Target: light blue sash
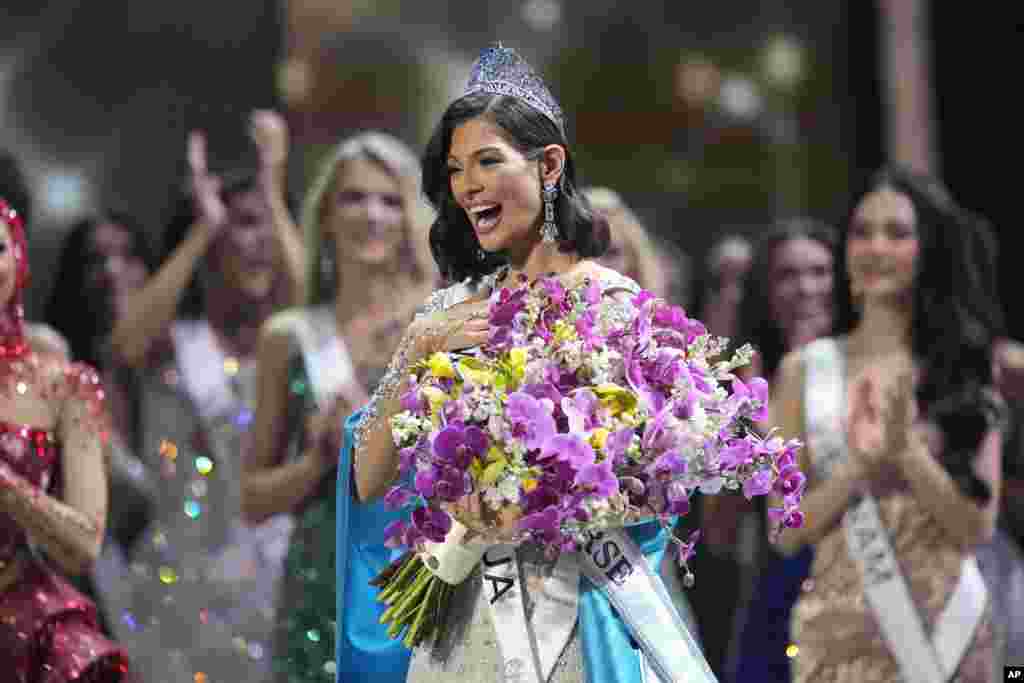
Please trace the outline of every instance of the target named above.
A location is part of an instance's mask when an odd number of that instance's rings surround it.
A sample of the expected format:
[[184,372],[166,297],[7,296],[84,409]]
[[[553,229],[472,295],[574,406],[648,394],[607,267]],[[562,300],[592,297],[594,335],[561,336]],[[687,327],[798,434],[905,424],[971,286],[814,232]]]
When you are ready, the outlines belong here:
[[[630,633],[629,627],[612,605],[607,595],[585,576],[581,576],[578,620],[587,683],[655,683],[651,666],[642,664],[639,646]],[[678,627],[661,632],[645,629],[644,636],[660,649],[669,648],[679,651],[688,650],[690,675],[686,683],[712,683],[717,680],[707,665],[696,642],[686,630],[669,594],[657,573],[666,550],[667,534],[656,521],[627,526],[628,535],[637,545],[651,567],[657,594],[650,597],[664,604],[675,616]]]
[[336,563],[337,588],[336,595],[337,612],[336,647],[336,683],[352,683],[371,679],[377,683],[403,683],[406,679],[410,654],[401,641],[389,638],[384,625],[378,623],[385,607],[375,599],[377,591],[369,585],[370,580],[401,555],[402,551],[386,548],[383,544],[385,526],[403,517],[403,513],[389,510],[379,501],[363,504],[354,501],[352,495],[353,429],[362,411],[358,411],[346,421],[337,482]]

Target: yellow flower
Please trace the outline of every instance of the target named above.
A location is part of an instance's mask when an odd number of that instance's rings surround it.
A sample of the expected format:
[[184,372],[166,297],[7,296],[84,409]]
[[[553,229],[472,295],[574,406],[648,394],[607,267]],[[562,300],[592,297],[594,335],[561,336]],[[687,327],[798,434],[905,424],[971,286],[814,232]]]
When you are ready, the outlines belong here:
[[428,365],[433,376],[440,378],[455,378],[455,370],[447,353],[438,352],[431,355],[428,360]]
[[491,445],[485,456],[487,462],[493,462],[499,459],[504,459],[506,457],[503,451],[495,445]]
[[599,450],[603,449],[610,433],[608,429],[602,428],[598,428],[593,431],[590,437],[590,443],[594,448]]
[[522,484],[523,490],[527,493],[531,492],[537,488],[539,482],[535,479],[525,479]]
[[609,410],[613,416],[623,413],[631,412],[637,406],[637,397],[631,390],[624,388],[612,383],[605,383],[594,387],[594,391],[600,399],[603,406]]
[[508,467],[508,461],[503,457],[486,466],[483,471],[478,481],[484,486],[490,486],[494,484],[498,478]]
[[428,401],[433,422],[438,425],[440,411],[443,405],[449,400],[449,396],[445,392],[438,388],[433,386],[423,386],[421,391]]
[[467,358],[459,361],[458,366],[459,371],[463,378],[470,381],[474,384],[481,386],[494,386],[496,378],[496,373],[479,360]]
[[523,348],[513,348],[506,355],[504,360],[501,364],[502,375],[497,385],[499,389],[510,390],[514,390],[521,382],[525,375],[525,367],[528,355],[527,349]]
[[577,333],[575,327],[562,320],[558,320],[553,326],[553,330],[555,342],[560,343],[572,342],[577,339]]
[[474,481],[479,481],[482,473],[484,472],[484,468],[479,458],[473,458],[473,459],[470,465],[470,473]]

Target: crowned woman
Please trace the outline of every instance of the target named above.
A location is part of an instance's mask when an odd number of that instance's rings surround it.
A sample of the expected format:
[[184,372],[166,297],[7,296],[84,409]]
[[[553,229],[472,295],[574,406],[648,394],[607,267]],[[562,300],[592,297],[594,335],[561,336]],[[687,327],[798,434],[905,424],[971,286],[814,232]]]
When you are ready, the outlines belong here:
[[[435,292],[419,310],[369,403],[347,421],[339,470],[338,547],[345,547],[352,517],[387,490],[399,475],[399,455],[391,437],[390,419],[400,411],[399,388],[414,364],[436,352],[472,349],[488,339],[488,298],[495,288],[552,275],[570,286],[587,281],[600,286],[600,317],[622,321],[633,311],[632,297],[641,290],[634,281],[596,263],[607,247],[607,235],[577,187],[576,172],[567,141],[562,111],[542,81],[514,51],[500,46],[484,50],[475,64],[466,91],[447,108],[425,151],[423,163],[424,191],[439,213],[429,235],[433,254],[444,280],[457,284]],[[646,521],[608,533],[633,570],[620,584],[590,580],[591,554],[583,550],[547,560],[541,547],[526,541],[501,558],[487,554],[455,591],[451,610],[437,635],[414,649],[407,681],[548,681],[560,683],[631,683],[643,681],[715,681],[657,573],[668,539],[657,521]],[[497,543],[513,537],[516,522],[483,521],[475,494],[470,494],[451,510],[461,525]],[[372,600],[372,592],[360,581],[359,557],[338,562],[338,600]],[[353,670],[352,653],[369,646],[365,635],[338,630],[338,680]]]

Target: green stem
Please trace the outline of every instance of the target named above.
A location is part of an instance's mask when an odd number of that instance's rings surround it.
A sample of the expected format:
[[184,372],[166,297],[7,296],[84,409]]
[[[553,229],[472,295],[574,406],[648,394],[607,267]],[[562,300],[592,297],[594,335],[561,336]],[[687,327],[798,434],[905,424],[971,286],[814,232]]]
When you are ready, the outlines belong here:
[[422,563],[417,556],[413,556],[409,560],[398,572],[397,574],[377,596],[377,600],[391,604],[391,598],[401,593],[404,589],[409,579],[414,577]]

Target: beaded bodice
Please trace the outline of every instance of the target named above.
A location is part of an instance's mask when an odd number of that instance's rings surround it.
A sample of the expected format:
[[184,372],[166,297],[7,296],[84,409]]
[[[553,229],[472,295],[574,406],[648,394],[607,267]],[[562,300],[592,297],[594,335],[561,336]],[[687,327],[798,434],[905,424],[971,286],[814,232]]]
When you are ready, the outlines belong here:
[[[59,464],[59,448],[54,434],[46,430],[0,422],[0,462],[8,467],[15,473],[43,491],[48,493],[57,480],[57,471]],[[27,539],[20,525],[6,513],[0,511],[0,569],[11,560],[19,549],[26,544]]]

